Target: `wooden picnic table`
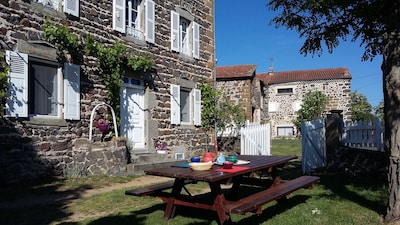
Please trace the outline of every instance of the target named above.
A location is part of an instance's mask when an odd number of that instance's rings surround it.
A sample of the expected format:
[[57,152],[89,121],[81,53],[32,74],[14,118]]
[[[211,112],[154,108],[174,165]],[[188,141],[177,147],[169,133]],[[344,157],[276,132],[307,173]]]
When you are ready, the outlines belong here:
[[[126,191],[126,195],[133,195],[138,196],[149,195],[158,197],[167,203],[164,214],[164,219],[167,220],[174,216],[176,207],[178,205],[211,210],[216,211],[219,219],[219,224],[225,224],[231,221],[230,217],[230,213],[245,214],[249,212],[261,213],[263,205],[274,200],[278,200],[295,191],[302,188],[311,188],[313,184],[319,182],[319,177],[311,176],[302,176],[290,181],[286,181],[281,179],[278,172],[278,168],[283,168],[292,160],[297,159],[297,156],[266,156],[240,155],[239,160],[245,164],[235,166],[231,169],[224,169],[219,165],[214,165],[212,169],[204,171],[194,171],[189,168],[175,166],[146,170],[145,173],[151,175],[174,178],[174,181],[142,188]],[[228,181],[233,183],[229,194],[236,193],[242,184],[248,184],[266,187],[254,194],[235,200],[229,200],[222,190],[221,185]],[[201,197],[193,196],[184,185],[196,182],[208,182],[210,189],[210,193]],[[262,179],[252,176],[257,171],[270,174],[270,179]],[[171,193],[164,190],[172,188]],[[186,190],[186,194],[182,194],[182,190]]]

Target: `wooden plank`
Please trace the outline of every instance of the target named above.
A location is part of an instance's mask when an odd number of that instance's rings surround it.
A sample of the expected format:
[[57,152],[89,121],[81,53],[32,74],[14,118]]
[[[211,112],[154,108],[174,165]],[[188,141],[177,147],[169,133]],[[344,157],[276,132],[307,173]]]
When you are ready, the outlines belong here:
[[261,209],[262,205],[272,201],[277,200],[299,189],[304,188],[311,188],[312,185],[319,182],[320,178],[313,176],[302,176],[297,178],[267,189],[244,198],[234,202],[230,202],[224,205],[224,209],[226,212],[231,213],[244,214],[250,212],[254,212],[261,213]]
[[[171,180],[173,181],[170,181],[162,183],[152,185],[141,188],[134,189],[125,191],[126,196],[127,195],[140,196],[152,195],[156,193],[164,190],[169,189],[173,187],[175,181]],[[195,181],[191,180],[185,180],[184,182],[185,186],[187,184],[195,183]]]

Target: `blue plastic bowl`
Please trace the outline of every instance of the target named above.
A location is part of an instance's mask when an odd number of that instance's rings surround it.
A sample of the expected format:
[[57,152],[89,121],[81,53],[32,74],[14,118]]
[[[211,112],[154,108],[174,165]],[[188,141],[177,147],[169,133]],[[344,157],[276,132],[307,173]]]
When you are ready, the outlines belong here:
[[191,157],[190,160],[192,162],[200,162],[200,157]]

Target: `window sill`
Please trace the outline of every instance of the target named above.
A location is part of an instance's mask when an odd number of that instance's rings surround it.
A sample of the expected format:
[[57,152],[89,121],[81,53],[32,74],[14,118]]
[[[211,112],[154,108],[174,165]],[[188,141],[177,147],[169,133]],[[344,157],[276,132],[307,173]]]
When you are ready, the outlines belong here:
[[56,119],[38,118],[29,118],[29,121],[24,122],[27,124],[38,125],[54,126],[65,127],[69,124],[63,119]]

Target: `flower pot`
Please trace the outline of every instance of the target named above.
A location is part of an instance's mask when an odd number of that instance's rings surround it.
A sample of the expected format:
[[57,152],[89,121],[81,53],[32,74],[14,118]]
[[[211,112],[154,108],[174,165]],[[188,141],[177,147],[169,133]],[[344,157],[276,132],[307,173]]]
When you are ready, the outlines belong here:
[[109,125],[107,124],[105,125],[98,125],[99,130],[103,132],[104,132],[108,131],[109,127]]

